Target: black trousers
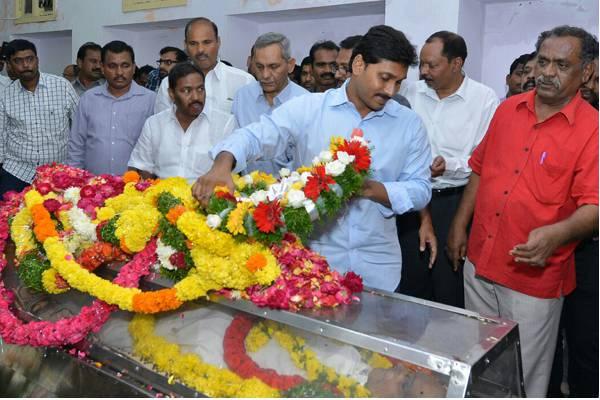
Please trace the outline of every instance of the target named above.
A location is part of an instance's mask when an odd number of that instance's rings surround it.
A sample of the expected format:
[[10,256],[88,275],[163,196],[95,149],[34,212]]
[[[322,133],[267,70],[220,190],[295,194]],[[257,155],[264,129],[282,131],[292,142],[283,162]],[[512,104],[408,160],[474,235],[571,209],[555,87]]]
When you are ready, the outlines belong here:
[[598,269],[599,257],[599,251],[598,240],[589,239],[581,242],[575,251],[576,288],[572,293],[565,297],[561,319],[561,325],[548,392],[548,396],[557,397],[561,396],[559,388],[563,373],[563,359],[565,355],[561,346],[563,338],[566,338],[567,358],[567,372],[570,397],[576,397],[597,398],[599,391],[599,305],[599,273]]
[[21,191],[30,184],[21,180],[11,174],[7,172],[2,168],[0,168],[0,199],[2,198],[3,194],[9,191],[14,191],[19,192]]
[[461,269],[457,272],[453,271],[451,263],[446,254],[445,249],[449,228],[462,196],[462,189],[449,193],[439,193],[433,192],[430,206],[434,228],[438,242],[438,252],[437,259],[432,269],[428,269],[429,257],[429,249],[422,253],[419,250],[419,221],[418,212],[411,212],[397,217],[397,225],[402,254],[402,272],[400,286],[395,290],[400,293],[453,306],[464,308],[463,274]]

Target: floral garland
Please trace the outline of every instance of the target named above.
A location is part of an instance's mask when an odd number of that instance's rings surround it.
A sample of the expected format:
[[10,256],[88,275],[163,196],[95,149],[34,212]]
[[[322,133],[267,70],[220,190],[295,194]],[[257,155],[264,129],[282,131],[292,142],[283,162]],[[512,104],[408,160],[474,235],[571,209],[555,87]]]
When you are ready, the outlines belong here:
[[297,379],[293,380],[289,377],[282,377],[271,370],[261,370],[247,354],[245,350],[256,351],[271,338],[276,339],[280,346],[289,352],[292,360],[297,367],[306,371],[308,382],[325,381],[346,397],[369,397],[370,391],[351,378],[337,374],[334,368],[323,365],[318,359],[315,352],[306,346],[304,339],[293,335],[284,328],[280,328],[270,321],[264,321],[254,327],[262,333],[252,329],[253,321],[246,315],[238,314],[227,329],[224,340],[224,356],[228,367],[241,376],[255,376],[271,386],[276,385],[280,389],[288,390],[302,383],[305,379]]
[[197,354],[189,353],[182,353],[179,346],[161,337],[154,334],[154,316],[137,314],[129,324],[129,330],[132,336],[134,353],[153,364],[161,371],[175,377],[185,384],[210,397],[249,397],[270,398],[279,397],[279,392],[265,384],[260,380],[256,378],[245,379],[226,369],[222,369],[205,363]]
[[313,167],[303,167],[293,172],[283,168],[280,172],[281,180],[277,182],[272,176],[256,171],[242,177],[234,176],[235,193],[231,194],[226,188],[217,187],[209,202],[207,222],[211,228],[221,230],[230,234],[253,238],[267,244],[280,243],[286,232],[293,232],[304,240],[313,231],[313,221],[337,214],[344,201],[361,191],[364,180],[368,177],[371,160],[369,145],[362,137],[362,130],[355,129],[350,140],[339,137],[332,137],[329,150],[322,151],[313,161]]

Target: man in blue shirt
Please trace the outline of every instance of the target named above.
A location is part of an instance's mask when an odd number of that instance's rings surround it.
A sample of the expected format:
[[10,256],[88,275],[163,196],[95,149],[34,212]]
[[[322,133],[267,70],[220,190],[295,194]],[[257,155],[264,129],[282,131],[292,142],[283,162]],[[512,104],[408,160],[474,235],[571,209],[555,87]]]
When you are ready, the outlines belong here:
[[396,230],[394,215],[423,208],[431,198],[430,176],[431,152],[423,123],[415,112],[390,100],[406,77],[409,66],[416,64],[417,56],[414,48],[402,33],[388,26],[380,25],[371,28],[352,52],[352,77],[341,87],[322,93],[309,94],[291,99],[268,115],[261,116],[260,122],[239,129],[210,151],[215,161],[210,171],[198,179],[193,188],[194,196],[205,205],[216,185],[226,185],[233,190],[231,171],[238,172],[243,170],[249,161],[270,160],[282,155],[290,142],[296,143],[293,166],[308,165],[323,149],[328,149],[331,136],[340,135],[349,138],[353,129],[360,128],[372,146],[372,179],[365,181],[361,197],[353,199],[341,212],[337,219],[315,229],[309,246],[327,258],[331,266],[341,272],[352,270],[363,276],[366,286],[393,292],[400,280],[401,268],[401,253]]
[[144,123],[153,113],[156,94],[134,82],[135,59],[133,49],[123,41],[113,41],[104,46],[101,53],[103,73],[106,79],[106,83],[86,91],[80,100],[71,129],[68,145],[68,164],[85,169],[95,174],[123,174],[127,169],[127,162],[142,130]]
[[[290,80],[288,74],[295,68],[295,59],[291,56],[290,41],[286,36],[278,33],[269,32],[258,37],[253,47],[254,55],[252,59],[255,75],[258,81],[253,82],[239,89],[234,98],[232,111],[239,127],[243,127],[251,123],[259,121],[261,115],[265,114],[269,115],[275,109],[292,98],[309,93],[308,91]],[[293,155],[293,146],[289,146],[283,156],[273,160],[258,161],[248,164],[247,171],[260,170],[272,174],[277,174],[281,168],[290,168]]]

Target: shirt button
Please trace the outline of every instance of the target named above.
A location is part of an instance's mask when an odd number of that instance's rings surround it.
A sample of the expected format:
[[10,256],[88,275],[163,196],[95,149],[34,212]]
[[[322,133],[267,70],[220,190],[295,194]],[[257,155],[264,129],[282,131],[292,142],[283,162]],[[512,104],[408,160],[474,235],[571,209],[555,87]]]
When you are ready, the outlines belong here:
[[517,168],[515,171],[515,174],[519,174],[519,170]]
[[509,192],[508,191],[504,191],[504,195],[507,195]]
[[492,235],[488,235],[488,239],[491,239],[492,237]]
[[498,212],[494,214],[498,217],[500,216],[500,213]]
[[115,129],[115,126],[113,126],[112,129]]
[[110,143],[113,145],[116,143],[114,141]]
[[527,148],[526,146],[524,149],[525,152],[528,152],[529,150],[528,146]]

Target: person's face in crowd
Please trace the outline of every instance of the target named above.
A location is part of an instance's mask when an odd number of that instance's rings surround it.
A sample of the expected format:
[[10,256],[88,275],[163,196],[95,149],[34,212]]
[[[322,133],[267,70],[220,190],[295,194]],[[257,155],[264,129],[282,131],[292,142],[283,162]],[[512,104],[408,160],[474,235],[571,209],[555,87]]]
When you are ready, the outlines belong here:
[[212,27],[209,23],[199,22],[190,26],[187,38],[185,44],[185,48],[187,53],[194,63],[197,66],[206,74],[216,66],[220,43],[220,39],[216,36]]
[[148,82],[148,73],[142,73],[137,77],[136,82],[137,84],[141,86],[145,87]]
[[116,91],[125,91],[129,89],[135,72],[135,64],[134,64],[130,53],[126,51],[119,53],[115,53],[108,51],[106,54],[106,58],[102,66],[104,76],[108,83],[109,87]]
[[590,78],[581,88],[582,97],[591,104],[597,108],[598,108],[599,98],[599,68],[598,57],[593,62],[593,72]]
[[18,78],[14,72],[14,71],[11,66],[10,62],[7,61],[6,64],[6,71],[7,75],[10,79],[14,81],[14,80],[18,79]]
[[443,42],[435,38],[433,41],[424,45],[420,53],[420,63],[419,67],[420,79],[424,80],[427,85],[434,90],[442,90],[451,87],[455,81],[457,74],[462,70],[462,60],[458,57],[450,60],[442,54],[443,48]]
[[337,69],[335,74],[335,78],[337,82],[338,87],[342,85],[345,81],[345,80],[351,76],[350,69],[349,64],[350,66],[350,61],[352,54],[352,49],[341,48],[338,54],[336,59]]
[[39,76],[39,62],[38,58],[33,51],[28,49],[17,52],[11,56],[9,61],[12,72],[19,80],[26,82],[34,80]]
[[512,74],[507,75],[506,79],[506,83],[508,88],[509,95],[513,95],[518,94],[522,92],[521,88],[524,68],[524,64],[518,64],[514,70]]
[[80,68],[80,75],[89,80],[95,81],[102,78],[103,74],[101,64],[101,52],[97,50],[87,50],[85,56],[83,60],[77,60],[78,65]]
[[64,68],[62,75],[64,78],[71,82],[72,81],[77,77],[75,73],[75,71],[73,65],[69,65]]
[[175,88],[169,88],[170,97],[174,102],[176,106],[176,112],[180,115],[188,119],[194,119],[199,116],[203,109],[205,102],[205,89],[203,77],[198,73],[191,73],[179,79]]
[[255,48],[254,65],[256,76],[265,94],[271,94],[276,95],[282,91],[288,83],[288,74],[294,70],[295,60],[292,58],[285,60],[281,46],[277,44],[273,44],[262,48]]
[[537,57],[535,57],[528,61],[523,68],[522,80],[521,87],[521,92],[526,92],[534,89],[536,84],[535,79],[534,67],[535,67],[537,61]]
[[310,91],[314,90],[314,80],[312,72],[312,65],[310,64],[304,64],[301,69],[300,82],[301,86]]
[[335,72],[337,68],[336,60],[338,52],[336,50],[320,49],[314,53],[313,67],[312,70],[316,88],[321,90],[335,87],[336,83],[335,76]]
[[593,67],[588,63],[584,68],[581,56],[581,44],[578,38],[570,36],[564,37],[550,37],[543,41],[538,52],[537,62],[534,69],[536,80],[537,97],[545,104],[555,105],[566,102],[576,94],[579,89],[591,76]]
[[172,68],[176,65],[177,61],[177,53],[173,51],[169,51],[161,55],[159,61],[159,76],[161,80],[167,76]]
[[360,54],[354,58],[352,65],[352,81],[356,81],[356,95],[360,103],[357,107],[358,109],[362,105],[373,111],[379,111],[384,107],[387,101],[399,91],[401,82],[407,77],[408,67],[400,63],[387,60],[383,60],[375,64],[366,64]]

